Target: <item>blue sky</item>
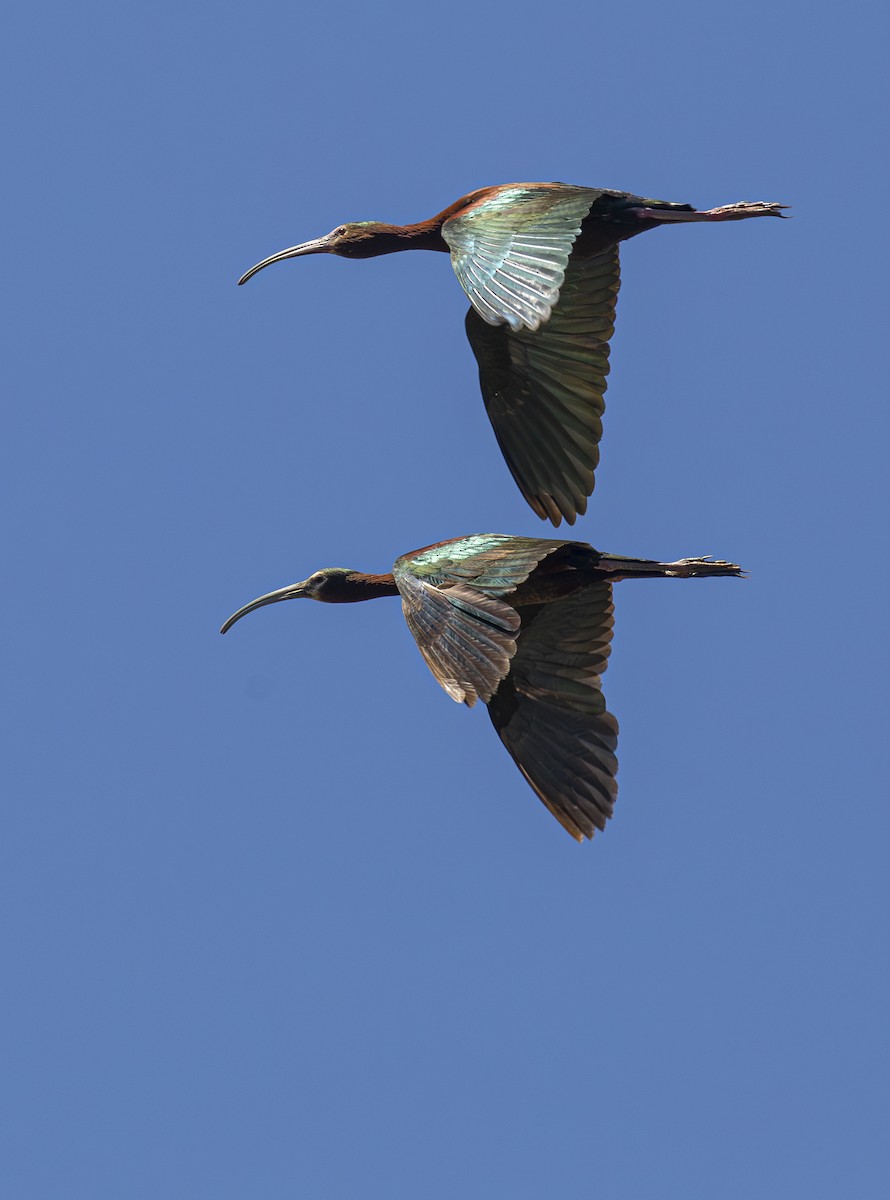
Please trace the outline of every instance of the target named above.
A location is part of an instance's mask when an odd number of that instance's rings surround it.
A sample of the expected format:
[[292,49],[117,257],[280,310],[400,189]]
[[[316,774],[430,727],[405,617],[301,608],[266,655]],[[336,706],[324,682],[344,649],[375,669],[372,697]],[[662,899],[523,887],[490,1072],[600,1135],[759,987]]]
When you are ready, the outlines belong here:
[[[3,458],[6,783],[0,856],[3,1195],[24,1198],[405,1198],[878,1197],[886,1186],[888,1101],[887,841],[886,285],[885,18],[877,7],[730,9],[643,3],[629,8],[477,6],[443,12],[398,6],[32,4],[12,15],[4,41],[6,350]],[[656,230],[626,247],[597,491],[575,533],[603,550],[662,558],[711,553],[743,563],[751,579],[619,584],[607,699],[621,722],[619,808],[606,834],[579,848],[524,785],[484,715],[452,704],[428,674],[393,601],[345,608],[285,604],[258,613],[221,640],[218,624],[245,600],[332,564],[380,572],[411,548],[473,531],[548,535],[513,487],[487,424],[462,326],[466,304],[445,256],[413,253],[358,264],[322,256],[277,266],[238,290],[239,273],[265,255],[351,219],[420,220],[482,184],[530,179],[608,186],[705,206],[752,198],[792,203],[794,220]]]

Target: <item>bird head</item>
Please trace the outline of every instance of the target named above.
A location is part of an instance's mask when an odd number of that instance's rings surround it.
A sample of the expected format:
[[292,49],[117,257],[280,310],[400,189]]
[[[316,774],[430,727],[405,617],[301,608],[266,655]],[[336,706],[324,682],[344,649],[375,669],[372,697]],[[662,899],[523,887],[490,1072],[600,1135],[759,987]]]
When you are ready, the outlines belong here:
[[348,258],[362,258],[371,257],[387,252],[396,230],[394,226],[375,221],[365,221],[342,224],[335,229],[324,240],[329,240],[328,252]]
[[398,237],[396,227],[379,222],[368,221],[341,224],[328,234],[283,250],[263,260],[254,266],[239,279],[239,285],[243,284],[266,266],[288,259],[311,254],[328,253],[350,258],[365,258],[387,253],[397,247]]
[[224,634],[243,616],[263,606],[285,600],[299,598],[307,598],[330,603],[344,602],[353,598],[350,594],[348,580],[359,573],[349,569],[337,568],[328,568],[317,571],[305,580],[268,593],[248,603],[228,618],[219,631]]

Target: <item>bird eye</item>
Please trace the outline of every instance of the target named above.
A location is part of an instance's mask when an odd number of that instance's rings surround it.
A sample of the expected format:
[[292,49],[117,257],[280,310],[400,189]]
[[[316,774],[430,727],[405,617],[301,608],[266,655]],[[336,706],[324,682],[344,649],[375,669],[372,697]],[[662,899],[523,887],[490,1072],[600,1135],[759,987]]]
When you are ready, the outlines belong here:
[[335,236],[340,237],[346,236],[348,232],[348,227],[345,225],[341,225],[335,229],[334,234]]

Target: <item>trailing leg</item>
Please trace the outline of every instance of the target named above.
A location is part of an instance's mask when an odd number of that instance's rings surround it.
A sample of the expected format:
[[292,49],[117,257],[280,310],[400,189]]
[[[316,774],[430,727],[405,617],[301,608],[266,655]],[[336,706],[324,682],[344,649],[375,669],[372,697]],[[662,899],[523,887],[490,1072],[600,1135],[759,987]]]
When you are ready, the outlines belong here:
[[632,207],[625,211],[641,220],[654,220],[660,223],[677,222],[697,222],[739,220],[751,217],[773,216],[785,219],[781,210],[789,206],[771,202],[739,202],[714,208],[710,210],[696,211],[651,207]]
[[681,559],[674,562],[663,563],[653,560],[627,558],[611,555],[602,555],[597,565],[597,571],[607,573],[609,578],[613,580],[636,577],[641,578],[655,578],[678,577],[683,578],[728,576],[741,577],[744,573],[739,565],[714,559],[709,556]]

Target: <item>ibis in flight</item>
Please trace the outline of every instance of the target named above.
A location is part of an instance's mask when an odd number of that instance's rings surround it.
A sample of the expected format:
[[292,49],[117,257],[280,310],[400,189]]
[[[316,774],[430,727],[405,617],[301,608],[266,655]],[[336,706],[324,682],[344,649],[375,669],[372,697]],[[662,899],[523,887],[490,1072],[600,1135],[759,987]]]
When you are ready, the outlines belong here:
[[619,281],[618,243],[659,225],[686,222],[720,222],[783,214],[779,203],[741,202],[699,212],[687,204],[662,201],[618,191],[553,183],[519,183],[486,187],[469,193],[429,220],[402,226],[372,221],[343,223],[326,235],[282,250],[258,263],[240,278],[240,285],[271,263],[322,252],[357,259],[413,249],[449,252],[456,276],[471,302],[465,330],[478,364],[483,401],[503,455],[523,496],[538,516],[558,526],[563,518],[570,524],[585,512],[599,458],[609,353]]
[[376,575],[340,568],[322,569],[305,580],[259,597],[235,612],[220,629],[223,634],[246,613],[282,600],[305,598],[331,603],[346,603],[400,595],[404,617],[431,672],[452,699],[470,706],[482,700],[503,743],[533,790],[565,829],[579,841],[602,829],[613,812],[616,792],[618,722],[607,709],[600,685],[610,651],[613,621],[612,583],[627,578],[739,576],[742,569],[732,563],[700,557],[661,562],[602,553],[583,542],[481,534],[441,542],[399,557],[391,573]]

